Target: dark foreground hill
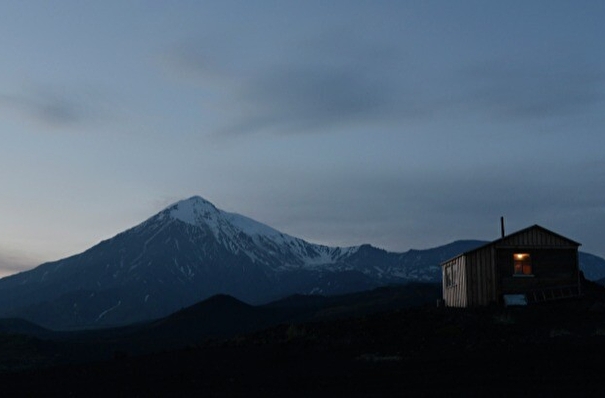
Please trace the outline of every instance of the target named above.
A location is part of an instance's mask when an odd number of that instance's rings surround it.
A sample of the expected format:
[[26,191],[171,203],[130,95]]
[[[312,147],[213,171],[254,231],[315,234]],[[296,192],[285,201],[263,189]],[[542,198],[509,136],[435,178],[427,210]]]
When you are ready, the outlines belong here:
[[[69,363],[78,363],[110,359],[116,356],[145,354],[203,344],[210,339],[223,339],[267,329],[276,325],[350,318],[426,304],[433,304],[440,297],[441,286],[433,284],[411,284],[403,286],[390,286],[353,294],[327,297],[323,296],[294,296],[262,306],[252,306],[227,295],[217,295],[159,320],[122,327],[68,332],[56,332],[41,328],[28,322],[16,319],[0,320],[0,337],[6,337],[4,344],[0,343],[0,369],[17,369],[38,367]],[[11,341],[11,335],[18,337]],[[18,340],[16,348],[13,342]]]
[[[372,314],[301,323],[289,322],[263,330],[226,339],[215,339],[189,346],[140,356],[123,353],[109,360],[76,365],[72,364],[0,374],[3,392],[15,396],[260,396],[347,396],[360,397],[395,396],[602,396],[605,391],[601,365],[605,352],[605,293],[597,285],[586,284],[584,298],[538,305],[532,307],[488,308],[465,310],[424,306],[398,309]],[[234,302],[221,301],[223,305],[240,305]]]

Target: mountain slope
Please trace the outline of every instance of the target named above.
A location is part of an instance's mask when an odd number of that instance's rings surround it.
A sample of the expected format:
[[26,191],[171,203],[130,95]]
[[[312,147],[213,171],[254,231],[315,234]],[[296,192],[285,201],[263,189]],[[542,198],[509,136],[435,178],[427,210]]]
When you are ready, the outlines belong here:
[[356,252],[358,248],[334,248],[312,244],[285,234],[238,214],[223,212],[199,196],[175,204],[136,226],[77,255],[58,261],[44,264],[32,270],[8,277],[0,280],[0,316],[18,316],[52,328],[78,328],[125,324],[160,317],[216,294],[229,294],[252,303],[264,302],[290,294],[312,291],[330,294],[366,289],[377,286],[377,281],[351,266],[346,265],[346,258]]

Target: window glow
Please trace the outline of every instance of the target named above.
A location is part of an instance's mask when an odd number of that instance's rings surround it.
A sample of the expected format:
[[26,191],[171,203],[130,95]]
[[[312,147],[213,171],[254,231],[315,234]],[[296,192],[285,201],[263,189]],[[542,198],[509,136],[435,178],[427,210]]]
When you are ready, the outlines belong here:
[[516,253],[513,255],[514,259],[514,275],[532,275],[532,269],[531,258],[529,253]]

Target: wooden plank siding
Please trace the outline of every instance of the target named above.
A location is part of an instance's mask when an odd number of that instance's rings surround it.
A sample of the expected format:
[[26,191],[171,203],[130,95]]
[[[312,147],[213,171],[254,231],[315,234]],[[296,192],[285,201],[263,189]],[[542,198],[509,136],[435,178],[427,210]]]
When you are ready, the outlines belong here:
[[467,260],[467,271],[469,274],[469,281],[467,285],[468,302],[468,306],[484,306],[497,301],[497,292],[495,288],[496,271],[494,265],[492,248],[488,246],[470,253],[465,256]]
[[443,276],[443,298],[446,306],[451,307],[467,307],[467,296],[466,292],[467,288],[467,279],[465,261],[465,257],[459,256],[449,261],[444,263],[442,268]]
[[[541,247],[524,247],[521,249],[516,249],[510,248],[498,249],[498,259],[497,264],[498,270],[498,274],[502,282],[502,294],[514,294],[521,293],[525,291],[551,287],[573,285],[578,283],[577,250],[568,248],[549,248],[545,249]],[[532,277],[527,277],[514,275],[512,271],[513,266],[512,263],[513,254],[520,250],[529,253],[532,259]]]
[[508,246],[517,247],[535,247],[548,248],[577,247],[580,245],[579,244],[566,238],[545,229],[539,226],[534,226],[505,237],[496,241],[497,247],[504,247]]
[[[502,303],[502,294],[520,294],[541,289],[550,289],[563,286],[578,286],[579,293],[579,277],[578,248],[580,244],[537,225],[522,230],[460,255],[441,264],[443,276],[443,297],[446,307],[467,307],[484,306],[494,303]],[[514,275],[513,257],[514,253],[529,253],[531,259],[532,275]]]

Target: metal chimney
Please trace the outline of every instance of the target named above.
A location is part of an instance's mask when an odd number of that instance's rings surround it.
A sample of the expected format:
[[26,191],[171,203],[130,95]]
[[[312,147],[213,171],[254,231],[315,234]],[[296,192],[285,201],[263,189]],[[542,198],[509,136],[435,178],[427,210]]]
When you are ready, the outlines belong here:
[[501,237],[504,238],[505,236],[505,232],[504,217],[500,217],[501,233]]

